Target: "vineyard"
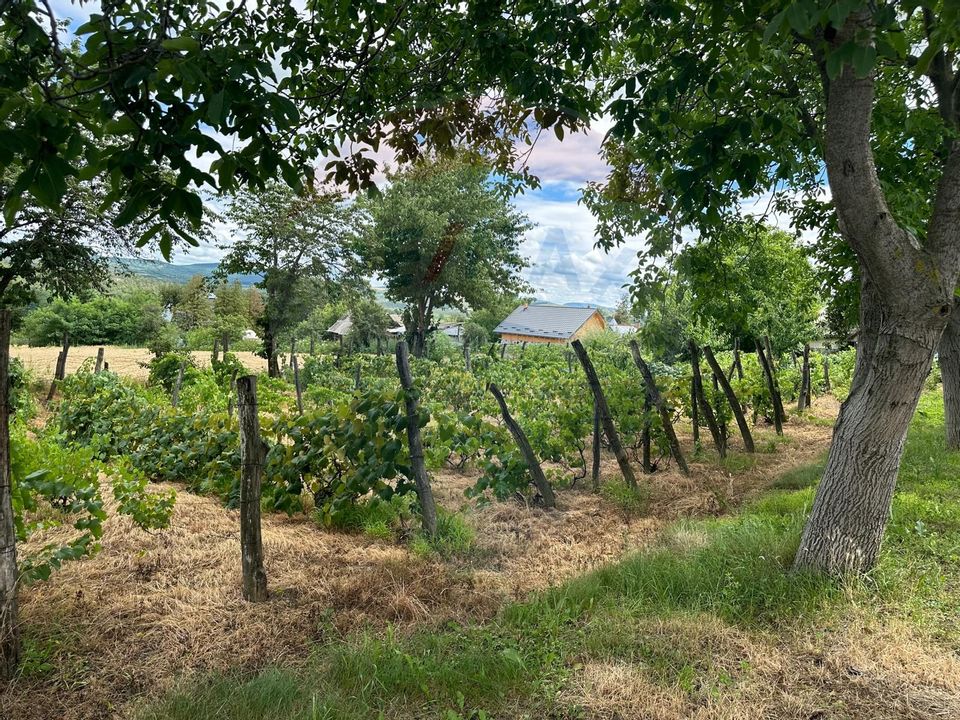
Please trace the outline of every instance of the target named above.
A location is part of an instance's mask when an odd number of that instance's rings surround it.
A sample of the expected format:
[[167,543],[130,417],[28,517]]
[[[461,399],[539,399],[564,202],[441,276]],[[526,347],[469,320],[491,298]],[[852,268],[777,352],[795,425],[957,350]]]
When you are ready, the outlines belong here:
[[[749,421],[754,452],[747,452],[721,384],[704,367],[699,417],[708,407],[725,442],[718,450],[706,429],[694,440],[693,365],[647,363],[665,415],[658,412],[627,342],[597,336],[581,348],[600,384],[607,413],[629,466],[638,470],[634,486],[627,483],[598,414],[587,376],[571,348],[530,345],[431,360],[411,359],[412,390],[404,392],[393,355],[309,355],[283,378],[256,377],[256,394],[263,453],[260,499],[268,607],[284,606],[288,622],[279,628],[257,604],[241,601],[238,539],[242,470],[237,378],[244,368],[229,353],[202,370],[177,355],[155,360],[148,385],[86,365],[59,384],[55,401],[42,412],[21,381],[13,433],[17,506],[24,575],[36,581],[24,592],[24,611],[39,634],[27,638],[26,672],[4,697],[15,717],[96,717],[108,704],[164,689],[189,655],[191,668],[253,667],[302,647],[320,627],[339,634],[385,623],[416,626],[489,619],[506,603],[557,584],[654,542],[672,520],[729,513],[765,489],[780,473],[818,460],[827,444],[836,401],[826,393],[825,367],[834,392],[842,395],[849,382],[853,352],[807,357],[813,408],[791,413],[782,437],[776,433],[775,402],[756,354],[720,352],[714,358]],[[409,440],[408,398],[418,401],[415,421],[437,509],[436,527],[425,530]],[[800,400],[804,363],[776,357],[776,386],[789,406]],[[513,425],[520,429],[539,466],[532,469],[508,426],[492,388],[499,388]],[[86,616],[90,632],[48,633],[72,616]],[[120,642],[111,642],[107,661],[91,657],[108,649],[94,627],[114,627]],[[258,626],[266,633],[254,646],[247,641]],[[123,682],[122,666],[142,668]],[[114,591],[117,582],[131,585],[132,593]],[[147,667],[159,670],[159,681],[144,674]],[[548,485],[534,484],[537,468]]]

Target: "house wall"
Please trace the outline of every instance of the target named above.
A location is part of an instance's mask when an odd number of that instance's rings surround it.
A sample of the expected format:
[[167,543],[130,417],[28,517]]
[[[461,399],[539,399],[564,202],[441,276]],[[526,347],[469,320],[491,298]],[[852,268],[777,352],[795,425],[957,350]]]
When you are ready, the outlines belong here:
[[503,333],[500,336],[501,342],[510,343],[521,343],[523,342],[545,344],[565,344],[573,340],[581,338],[590,333],[606,329],[606,323],[600,313],[596,312],[588,318],[580,328],[569,338],[551,338],[528,335]]

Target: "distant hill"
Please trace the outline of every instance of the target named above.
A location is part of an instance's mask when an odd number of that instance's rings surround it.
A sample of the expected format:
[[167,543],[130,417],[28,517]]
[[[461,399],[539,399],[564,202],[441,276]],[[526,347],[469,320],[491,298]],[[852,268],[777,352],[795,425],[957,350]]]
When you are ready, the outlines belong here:
[[[207,276],[212,274],[218,267],[217,263],[196,263],[179,265],[156,260],[137,258],[114,258],[110,261],[117,270],[165,282],[183,284],[197,274]],[[234,274],[229,276],[230,281],[238,281],[245,287],[251,286],[262,279],[257,275]]]

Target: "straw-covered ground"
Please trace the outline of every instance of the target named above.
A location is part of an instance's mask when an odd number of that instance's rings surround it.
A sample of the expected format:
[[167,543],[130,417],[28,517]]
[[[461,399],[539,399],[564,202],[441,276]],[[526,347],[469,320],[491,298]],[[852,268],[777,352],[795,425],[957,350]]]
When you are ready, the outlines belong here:
[[[309,517],[264,516],[263,535],[271,598],[264,604],[245,603],[240,596],[239,518],[214,499],[179,492],[170,529],[149,535],[111,514],[99,555],[65,566],[49,580],[23,589],[21,610],[27,651],[23,675],[0,695],[0,716],[6,720],[86,719],[130,716],[210,718],[369,717],[366,704],[386,709],[384,717],[483,717],[477,714],[445,715],[434,704],[409,702],[419,692],[444,695],[437,678],[417,679],[437,662],[458,681],[507,650],[483,650],[489,636],[511,635],[518,613],[537,612],[536,621],[521,621],[520,653],[553,611],[536,599],[550,587],[577,596],[577,586],[637,550],[667,542],[695,550],[713,540],[681,519],[726,515],[763,496],[772,487],[802,487],[812,480],[829,441],[836,402],[823,397],[805,420],[792,420],[783,440],[766,428],[757,428],[757,456],[735,453],[721,465],[706,451],[694,460],[690,479],[669,467],[646,479],[651,493],[642,511],[619,503],[615,494],[596,494],[581,485],[558,493],[559,511],[547,512],[512,502],[477,505],[462,494],[475,478],[470,473],[442,472],[434,480],[439,502],[449,510],[463,510],[477,537],[471,550],[446,558],[412,553],[398,542],[319,528]],[[714,613],[621,614],[615,607],[608,613],[561,627],[560,634],[575,632],[581,659],[560,650],[531,662],[523,655],[521,677],[504,676],[498,717],[530,717],[530,705],[511,698],[543,692],[524,686],[557,662],[574,669],[550,693],[553,705],[579,709],[540,717],[625,719],[630,718],[960,718],[960,657],[895,619],[887,623],[853,608],[843,622],[812,627],[751,629]],[[179,689],[212,677],[256,678],[261,670],[268,674],[251,682],[284,681],[285,692],[228,684],[202,701],[189,694],[177,702]],[[319,664],[332,673],[328,652],[359,662],[376,647],[372,670],[351,669],[336,687],[306,691]],[[382,676],[392,664],[405,663],[398,673],[413,687],[394,689]],[[641,604],[647,581],[641,569],[627,572]],[[318,711],[316,706],[343,691],[344,711]],[[729,574],[702,593],[717,593],[742,581]],[[603,475],[611,483],[619,476],[612,458],[604,458]],[[143,707],[172,696],[176,699],[154,711]],[[402,644],[431,647],[422,658]],[[29,542],[38,546],[50,539],[38,535]]]

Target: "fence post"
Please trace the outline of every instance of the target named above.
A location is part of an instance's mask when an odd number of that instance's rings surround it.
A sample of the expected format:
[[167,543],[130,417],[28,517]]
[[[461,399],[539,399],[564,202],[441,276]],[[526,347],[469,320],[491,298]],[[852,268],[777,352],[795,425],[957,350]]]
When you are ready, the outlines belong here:
[[595,403],[600,415],[600,419],[609,443],[616,457],[621,471],[627,484],[631,488],[635,488],[637,484],[636,478],[611,417],[609,407],[607,403],[595,369],[585,349],[579,340],[574,340],[571,345],[586,375]]
[[730,384],[716,360],[712,350],[709,346],[704,346],[703,351],[716,379],[722,387],[738,425],[745,446],[746,452],[751,453],[756,452],[752,436],[741,406]]
[[299,371],[298,360],[297,356],[292,356],[292,364],[296,394],[297,407],[299,415],[303,415],[303,410],[302,389]]
[[409,353],[406,341],[398,341],[396,348],[396,362],[401,384],[404,394],[407,417],[407,426],[410,460],[421,508],[424,532],[433,537],[436,533],[436,506],[424,461],[422,442],[420,437],[418,401],[414,391],[413,381],[409,363]]
[[592,467],[592,483],[594,491],[599,491],[600,487],[600,477],[601,443],[602,441],[600,416],[598,406],[594,399],[593,428]]
[[770,364],[768,359],[764,351],[762,344],[757,342],[757,355],[767,382],[768,390],[771,396],[771,400],[773,411],[775,428],[778,435],[783,435],[783,427],[780,413],[777,408],[776,393],[776,389]]
[[242,572],[242,592],[245,599],[252,602],[267,600],[267,580],[263,564],[260,509],[261,495],[261,478],[265,447],[260,435],[256,391],[256,376],[250,375],[236,379],[240,430],[241,480],[240,489],[240,529]]
[[65,331],[63,334],[62,344],[62,348],[59,354],[55,368],[54,377],[45,402],[49,403],[53,398],[56,391],[57,383],[63,380],[66,374],[66,365],[70,344],[69,333]]
[[171,404],[173,408],[177,407],[185,370],[185,360],[181,360],[178,370],[178,372],[173,389],[171,399]]
[[219,361],[220,343],[219,338],[214,338],[211,362],[212,365],[217,363]]
[[466,372],[472,372],[471,363],[470,349],[469,344],[465,343],[463,347],[465,368]]
[[805,345],[803,351],[802,357],[800,386],[798,396],[798,406],[797,404],[798,413],[804,411],[809,404],[810,398],[809,381],[810,383],[809,370],[809,345]]
[[12,503],[11,464],[9,437],[9,340],[11,325],[11,310],[0,308],[0,679],[8,681],[13,678],[19,665],[21,649],[18,616],[18,579],[15,524]]
[[631,340],[630,345],[634,361],[640,370],[647,388],[647,394],[651,402],[657,408],[672,454],[683,474],[688,476],[689,470],[684,457],[665,402],[659,392],[649,367],[640,355],[639,348],[635,340]]
[[533,482],[543,499],[543,503],[546,508],[555,508],[555,496],[551,487],[544,474],[541,466],[524,432],[511,415],[501,392],[495,383],[489,383],[488,388],[495,398],[500,409],[503,420],[518,446],[525,460]]
[[829,359],[829,354],[825,351],[823,358],[823,365],[824,387],[825,392],[830,393],[832,390],[830,379],[829,368],[830,364]]
[[95,366],[94,374],[99,374],[103,367],[104,360],[105,348],[101,347],[98,348]]
[[688,346],[691,357],[691,365],[693,377],[693,386],[694,404],[698,403],[712,437],[718,453],[721,458],[726,457],[726,450],[725,441],[715,417],[713,410],[704,393],[699,361],[699,348],[692,339],[688,341]]

